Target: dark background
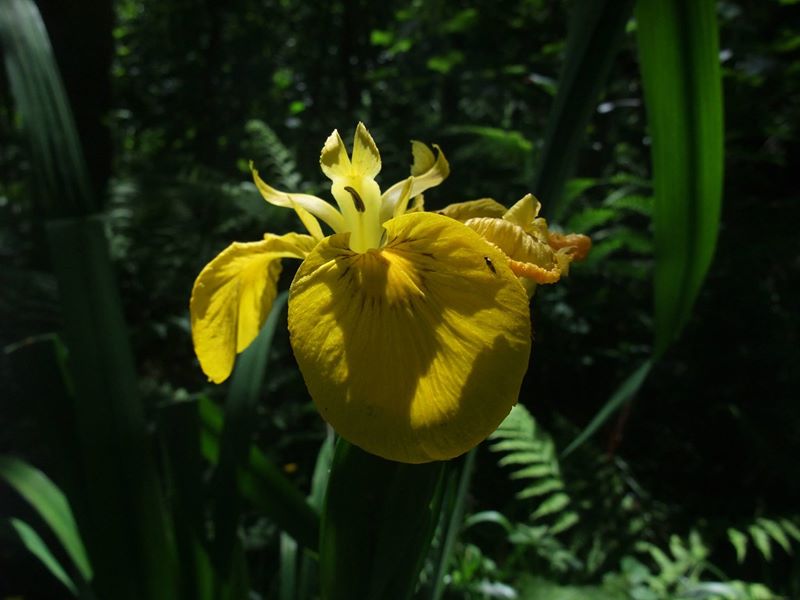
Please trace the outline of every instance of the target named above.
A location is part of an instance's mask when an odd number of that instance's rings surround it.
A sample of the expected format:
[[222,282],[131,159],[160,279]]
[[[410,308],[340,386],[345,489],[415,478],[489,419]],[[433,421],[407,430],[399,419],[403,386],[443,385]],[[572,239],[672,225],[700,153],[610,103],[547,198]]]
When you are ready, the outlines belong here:
[[[264,204],[248,181],[247,160],[254,159],[265,179],[280,188],[328,194],[318,164],[319,149],[334,127],[349,141],[358,119],[366,123],[383,154],[382,186],[407,176],[410,138],[441,144],[451,163],[451,178],[425,195],[428,208],[489,195],[508,205],[530,190],[563,57],[570,3],[554,0],[446,2],[439,1],[298,1],[128,0],[72,4],[39,1],[71,101],[97,196],[107,212],[113,254],[148,411],[166,399],[203,390],[222,400],[225,389],[207,385],[192,353],[187,310],[192,281],[203,265],[232,240],[255,240],[266,231],[281,233],[298,225],[292,215]],[[603,568],[562,573],[541,559],[519,562],[505,575],[481,562],[480,571],[510,582],[526,570],[574,582],[599,582],[642,539],[657,543],[700,530],[715,563],[731,578],[764,582],[783,594],[797,594],[798,560],[776,545],[769,561],[753,549],[741,564],[726,537],[728,528],[745,529],[759,517],[796,519],[800,514],[799,276],[797,167],[800,163],[800,23],[794,1],[739,0],[719,3],[726,131],[726,175],[720,235],[714,262],[684,334],[656,366],[638,396],[580,450],[561,463],[565,478],[586,501],[586,517],[569,542],[577,548],[600,535]],[[540,288],[533,301],[534,351],[520,399],[562,450],[651,350],[652,290],[651,196],[648,141],[634,34],[631,27],[586,135],[561,227],[593,236],[594,253],[558,286]],[[55,448],[43,436],[12,357],[15,343],[60,329],[59,302],[28,181],[34,177],[16,124],[7,82],[0,79],[0,261],[0,340],[3,346],[0,451],[17,453],[47,469]],[[309,403],[284,333],[278,334],[259,426],[260,446],[306,487],[325,428]],[[472,489],[470,510],[492,508],[522,518],[531,505],[513,499],[514,487],[492,453],[482,451]],[[57,598],[60,590],[29,557],[5,541],[0,552],[0,593]],[[511,554],[508,545],[482,530],[469,541],[500,565]],[[614,472],[605,482],[623,480],[624,491],[608,491],[598,481],[597,460]],[[620,507],[636,489],[634,509]],[[288,286],[293,270],[288,264],[282,281]],[[275,553],[267,540],[259,552]],[[3,497],[2,508],[20,507]]]

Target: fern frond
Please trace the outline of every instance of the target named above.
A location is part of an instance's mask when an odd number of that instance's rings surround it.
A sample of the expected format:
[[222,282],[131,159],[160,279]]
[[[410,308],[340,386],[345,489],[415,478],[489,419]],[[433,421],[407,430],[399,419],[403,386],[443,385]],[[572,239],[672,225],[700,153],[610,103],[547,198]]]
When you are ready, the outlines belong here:
[[291,191],[299,190],[302,183],[302,178],[298,171],[293,153],[283,143],[273,129],[261,120],[250,120],[245,127],[248,137],[248,148],[256,165],[261,169],[267,168],[276,187]]
[[571,500],[565,489],[554,443],[549,434],[540,427],[530,413],[521,405],[517,405],[498,429],[490,438],[492,442],[490,447],[492,451],[505,454],[497,463],[502,467],[511,467],[510,479],[522,482],[524,487],[516,494],[516,498],[522,500],[536,499],[537,503],[529,518],[531,522],[549,521],[548,530],[551,534],[565,531],[578,523],[578,514],[570,509]]
[[776,544],[787,554],[793,554],[795,548],[800,545],[800,529],[792,518],[773,519],[760,517],[750,524],[740,528],[728,528],[727,533],[728,540],[735,549],[738,563],[743,563],[747,555],[748,549],[751,543],[758,551],[763,558],[769,563],[774,557],[773,549]]
[[[723,575],[720,570],[708,562],[710,551],[697,531],[692,531],[687,540],[674,534],[670,539],[668,552],[649,542],[642,542],[637,545],[638,550],[648,556],[644,563],[633,557],[628,557],[623,560],[623,573],[630,586],[629,592],[631,597],[645,597],[660,600],[671,600],[675,598],[696,598],[700,600],[781,600],[778,596],[763,584],[733,580],[718,579]],[[738,531],[730,529],[729,534],[733,531],[733,537],[739,541]]]

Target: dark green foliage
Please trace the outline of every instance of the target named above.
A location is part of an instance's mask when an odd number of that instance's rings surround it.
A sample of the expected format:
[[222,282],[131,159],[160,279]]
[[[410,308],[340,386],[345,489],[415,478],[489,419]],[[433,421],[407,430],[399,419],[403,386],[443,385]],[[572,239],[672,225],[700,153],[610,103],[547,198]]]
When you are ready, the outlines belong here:
[[[800,37],[791,1],[644,2],[632,20],[629,4],[554,0],[446,2],[440,1],[234,2],[125,0],[115,3],[113,72],[82,73],[61,32],[75,30],[91,48],[103,46],[95,13],[83,23],[47,22],[60,13],[41,4],[78,122],[106,123],[114,141],[113,154],[89,140],[89,169],[83,168],[52,64],[38,80],[29,74],[47,46],[41,37],[34,53],[4,45],[3,60],[29,65],[0,77],[0,373],[3,392],[0,451],[23,456],[44,471],[69,499],[95,573],[125,560],[117,575],[140,597],[154,597],[136,571],[174,564],[175,597],[200,598],[317,598],[318,515],[329,463],[320,447],[331,437],[309,401],[282,322],[254,367],[264,384],[253,387],[238,429],[223,422],[234,385],[208,385],[192,354],[187,307],[193,280],[204,264],[229,243],[297,229],[296,217],[263,201],[251,183],[248,160],[277,188],[330,196],[317,162],[322,141],[336,126],[348,142],[357,121],[364,119],[383,153],[382,185],[408,175],[409,139],[440,143],[451,162],[452,178],[425,195],[428,208],[488,195],[506,204],[537,191],[554,228],[591,234],[594,251],[558,286],[540,286],[533,303],[534,349],[519,408],[497,434],[506,450],[473,454],[474,469],[448,465],[442,500],[446,507],[417,593],[422,598],[575,598],[769,598],[757,582],[785,598],[800,596],[797,527],[800,409],[797,404],[800,316],[797,227],[800,217],[793,166],[800,163]],[[81,594],[82,578],[44,522],[6,486],[1,487],[0,515],[14,518],[0,545],[0,596],[57,597],[69,592],[36,562],[54,560]],[[690,91],[711,81],[719,63],[725,100],[725,186],[716,256],[708,266],[717,230],[705,221],[716,210],[713,195],[696,191],[722,167],[714,150],[685,136],[666,155],[650,162],[658,137],[651,113],[661,103],[668,133],[691,128]],[[87,388],[86,376],[62,378],[82,355],[98,360],[83,368],[120,391],[93,390],[93,409],[76,418],[76,390]],[[706,40],[714,16],[719,24],[719,51],[706,52],[702,69],[680,68],[690,88],[667,86],[676,65],[700,66],[696,45],[677,45],[683,37]],[[109,487],[107,501],[126,506],[95,533],[85,499],[91,487]],[[102,218],[49,228],[65,245],[51,256],[44,216],[82,213],[103,206]],[[614,391],[653,356],[655,330],[663,353],[639,387],[634,404]],[[124,470],[115,454],[122,444],[105,419],[114,411],[135,434]],[[229,512],[227,562],[215,547],[214,503]],[[127,544],[92,542],[93,536],[153,539],[152,557]],[[27,29],[7,26],[24,3],[6,0],[0,20],[16,41]],[[214,471],[232,437],[237,467],[215,478]],[[107,193],[95,181],[101,153],[114,167]],[[111,112],[98,114],[108,99],[82,98],[105,85],[115,89]],[[593,436],[561,461],[564,451],[596,417]],[[691,197],[673,189],[673,205],[659,205],[666,183],[689,185]],[[104,447],[87,479],[82,446]],[[666,246],[683,256],[672,271],[657,263]],[[30,101],[33,81],[56,109]],[[74,326],[75,314],[116,323]],[[717,124],[720,114],[704,101],[699,114]],[[141,511],[131,506],[139,488],[150,498]],[[288,288],[295,266],[287,260],[280,289]],[[76,75],[98,79],[96,89],[75,82]],[[686,18],[689,10],[704,10],[704,20]],[[61,135],[43,137],[57,119]],[[647,11],[680,9],[666,18]],[[658,36],[653,24],[673,28]],[[64,285],[64,277],[90,283]]]
[[564,215],[562,194],[574,167],[577,155],[583,143],[586,127],[595,108],[618,50],[624,37],[625,27],[632,12],[633,0],[578,0],[574,7],[565,54],[565,65],[559,79],[558,92],[555,98],[544,140],[544,146],[537,167],[534,192],[545,203],[546,214],[560,220]]
[[441,501],[443,462],[418,465],[396,463],[371,455],[341,439],[337,443],[324,505],[320,541],[320,582],[322,599],[347,600],[354,598],[378,598],[405,600],[412,595],[437,521]]

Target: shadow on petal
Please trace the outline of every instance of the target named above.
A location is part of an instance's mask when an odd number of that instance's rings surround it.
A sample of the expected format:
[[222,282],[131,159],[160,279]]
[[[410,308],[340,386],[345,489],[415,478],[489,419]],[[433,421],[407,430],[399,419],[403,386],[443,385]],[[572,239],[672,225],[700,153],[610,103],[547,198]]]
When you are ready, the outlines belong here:
[[302,266],[292,285],[289,318],[293,349],[311,394],[323,417],[346,439],[370,452],[394,460],[417,463],[451,458],[464,452],[492,432],[514,404],[527,365],[530,346],[530,327],[527,296],[500,253],[463,225],[440,215],[412,214],[387,222],[387,246],[359,254],[349,251],[346,236],[334,236],[319,245]]

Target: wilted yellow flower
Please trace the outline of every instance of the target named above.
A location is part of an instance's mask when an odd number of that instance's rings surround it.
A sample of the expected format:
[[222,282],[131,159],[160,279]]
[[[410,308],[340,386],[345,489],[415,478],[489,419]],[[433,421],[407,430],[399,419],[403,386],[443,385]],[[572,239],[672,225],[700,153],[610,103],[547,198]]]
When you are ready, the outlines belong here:
[[[453,458],[475,446],[497,427],[516,401],[529,358],[531,339],[528,296],[517,275],[528,277],[526,266],[561,273],[569,262],[570,252],[553,250],[554,241],[545,242],[554,256],[543,260],[524,240],[518,248],[502,222],[518,227],[527,236],[548,235],[546,226],[528,206],[520,203],[508,211],[496,202],[493,214],[466,211],[467,203],[451,206],[440,214],[422,212],[422,192],[442,182],[450,172],[448,163],[438,146],[436,154],[421,142],[412,142],[413,163],[411,176],[382,192],[375,180],[382,166],[379,152],[367,129],[359,122],[350,156],[337,130],[325,142],[320,159],[322,171],[332,182],[331,191],[337,207],[316,196],[283,192],[268,186],[253,169],[254,182],[267,202],[296,210],[309,234],[265,235],[263,241],[231,244],[204,268],[194,284],[190,306],[193,343],[202,368],[213,382],[223,382],[231,373],[236,356],[256,338],[274,300],[283,257],[303,260],[289,291],[288,323],[292,347],[310,394],[321,414],[342,437],[369,452],[396,461],[416,463]],[[320,220],[332,230],[332,235],[324,235]]]
[[580,234],[561,234],[550,232],[545,219],[538,216],[541,206],[538,200],[529,193],[509,209],[490,198],[452,204],[439,212],[464,223],[504,253],[509,258],[509,265],[532,297],[537,284],[553,284],[568,273],[570,262],[584,260],[591,247],[591,238]]

